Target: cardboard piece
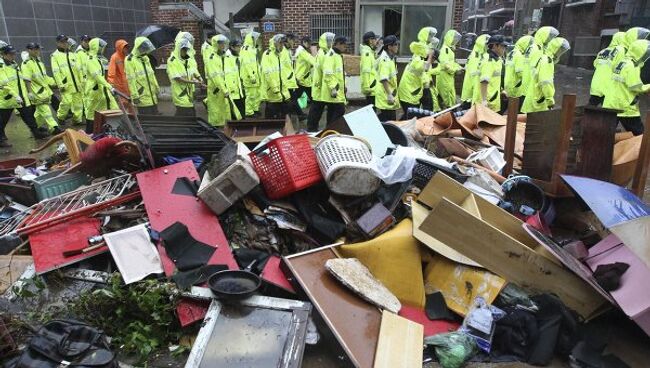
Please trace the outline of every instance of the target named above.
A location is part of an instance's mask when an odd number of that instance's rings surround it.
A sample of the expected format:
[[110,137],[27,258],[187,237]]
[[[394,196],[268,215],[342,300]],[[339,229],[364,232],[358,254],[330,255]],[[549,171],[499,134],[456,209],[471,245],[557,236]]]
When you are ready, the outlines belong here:
[[423,353],[423,326],[419,324],[394,314],[388,311],[384,311],[382,315],[382,319],[378,343],[375,358],[374,368],[392,368],[396,367],[405,368],[418,368],[422,367]]
[[506,283],[506,280],[486,270],[455,263],[443,257],[438,256],[434,256],[425,269],[425,289],[428,294],[437,291],[441,291],[449,309],[462,316],[466,315],[471,305],[478,296],[484,298],[490,305],[494,301]]
[[104,239],[126,285],[143,279],[150,274],[154,274],[163,273],[160,257],[154,245],[151,241],[145,224],[141,224],[133,227],[123,229],[115,232],[104,234]]
[[66,257],[62,254],[66,248],[76,248],[81,249],[89,247],[88,238],[93,236],[100,235],[100,220],[96,218],[86,218],[84,217],[57,225],[50,227],[46,230],[41,231],[28,235],[36,272],[39,275],[80,261],[108,251],[108,247],[104,246],[86,253],[81,253],[70,257]]
[[610,292],[611,295],[626,315],[632,319],[643,329],[646,334],[650,335],[650,290],[647,286],[650,275],[650,270],[630,249],[623,245],[619,238],[612,234],[591,248],[589,250],[589,257],[586,262],[593,272],[598,266],[618,262],[623,262],[631,265],[628,269],[621,277],[621,286],[616,290]]
[[284,265],[295,281],[310,299],[316,311],[317,322],[322,322],[326,325],[325,330],[332,333],[351,362],[356,367],[372,367],[379,334],[381,319],[381,313],[377,308],[363,300],[344,286],[329,274],[324,266],[327,260],[338,258],[332,246],[328,246],[289,256],[283,258]]
[[[178,221],[185,224],[193,238],[206,244],[218,247],[207,264],[226,264],[231,270],[239,268],[233,256],[218,219],[204,203],[192,196],[173,194],[172,190],[178,178],[186,177],[191,181],[199,180],[199,176],[191,161],[185,161],[176,164],[162,167],[137,174],[137,180],[152,229],[159,232]],[[177,310],[182,327],[201,320],[206,314],[208,305],[204,302],[188,301],[182,301]],[[173,275],[175,268],[173,261],[167,256],[166,251],[162,245],[157,245],[164,271],[167,276]]]
[[[473,259],[492,272],[524,288],[540,292],[552,292],[559,296],[565,304],[586,318],[593,317],[606,302],[602,297],[577,276],[560,265],[559,261],[525,231],[520,220],[480,197],[474,195],[480,218],[460,206],[471,192],[443,174],[438,172],[419,196],[419,201],[434,209],[419,228],[430,235],[435,234],[436,238],[457,251]],[[460,229],[453,232],[449,229]]]
[[28,266],[32,264],[33,260],[32,256],[24,255],[2,255],[0,258],[0,295],[4,293],[9,288],[19,279]]

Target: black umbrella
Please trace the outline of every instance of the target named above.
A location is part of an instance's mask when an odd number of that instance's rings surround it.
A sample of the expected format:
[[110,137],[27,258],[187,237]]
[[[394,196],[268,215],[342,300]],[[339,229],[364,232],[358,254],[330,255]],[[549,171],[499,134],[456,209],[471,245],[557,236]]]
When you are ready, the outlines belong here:
[[137,31],[136,34],[137,37],[143,36],[148,38],[153,44],[157,48],[170,44],[174,43],[176,35],[179,33],[179,29],[177,28],[165,25],[149,25]]

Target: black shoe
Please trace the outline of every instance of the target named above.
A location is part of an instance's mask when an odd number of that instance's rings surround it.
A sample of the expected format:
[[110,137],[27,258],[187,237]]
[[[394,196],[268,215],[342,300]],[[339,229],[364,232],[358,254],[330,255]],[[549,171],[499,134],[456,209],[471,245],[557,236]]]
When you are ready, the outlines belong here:
[[49,137],[49,133],[45,131],[45,132],[41,130],[37,129],[33,131],[32,132],[32,133],[35,139],[43,139]]
[[55,126],[52,130],[51,133],[52,135],[56,135],[62,133],[63,131],[59,126]]

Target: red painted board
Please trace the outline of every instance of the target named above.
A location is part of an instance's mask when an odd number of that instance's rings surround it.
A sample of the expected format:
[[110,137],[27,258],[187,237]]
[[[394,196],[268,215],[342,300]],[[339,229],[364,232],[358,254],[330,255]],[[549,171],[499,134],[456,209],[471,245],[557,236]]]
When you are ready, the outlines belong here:
[[95,218],[87,218],[83,217],[68,222],[53,226],[45,230],[34,233],[29,235],[29,240],[35,267],[36,274],[41,274],[66,266],[108,251],[108,247],[105,246],[84,254],[80,254],[69,257],[64,257],[63,252],[67,247],[82,248],[89,246],[88,241],[88,237],[100,235],[100,220]]
[[402,307],[398,314],[403,317],[414,322],[424,325],[424,337],[448,332],[455,331],[460,327],[459,323],[442,320],[429,320],[424,310],[419,308],[406,305],[402,305]]
[[[192,237],[204,243],[217,248],[207,264],[226,264],[231,270],[239,268],[233,256],[217,217],[203,202],[195,197],[171,193],[178,178],[186,177],[193,181],[199,180],[199,176],[191,161],[186,161],[171,165],[162,167],[141,173],[136,176],[152,229],[159,232],[178,221],[186,225]],[[182,327],[203,319],[207,310],[207,304],[202,308],[202,312],[198,314],[196,308],[190,308],[186,301],[183,301],[177,310]],[[167,255],[163,246],[159,244],[158,247],[164,271],[167,276],[173,275],[175,271],[175,265]]]
[[291,283],[287,279],[284,273],[280,268],[281,258],[272,254],[269,258],[260,276],[263,280],[288,291],[295,294],[295,290]]

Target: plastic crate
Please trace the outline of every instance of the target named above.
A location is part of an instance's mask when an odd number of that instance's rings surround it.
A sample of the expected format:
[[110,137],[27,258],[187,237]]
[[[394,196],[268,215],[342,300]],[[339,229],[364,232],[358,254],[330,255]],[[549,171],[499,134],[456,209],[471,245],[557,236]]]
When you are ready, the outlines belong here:
[[34,187],[38,200],[40,201],[44,199],[54,197],[74,190],[90,182],[90,178],[87,174],[81,173],[73,173],[67,174],[57,177],[63,170],[58,170],[38,177],[34,179]]
[[436,172],[440,171],[458,182],[463,183],[467,180],[467,176],[465,176],[456,170],[437,165],[428,161],[417,159],[413,170],[412,185],[416,186],[417,188],[422,189],[426,186]]
[[267,194],[270,199],[279,199],[298,191],[314,185],[322,180],[321,172],[317,162],[316,155],[310,144],[308,136],[301,134],[278,138],[271,141],[249,154],[255,170]]

